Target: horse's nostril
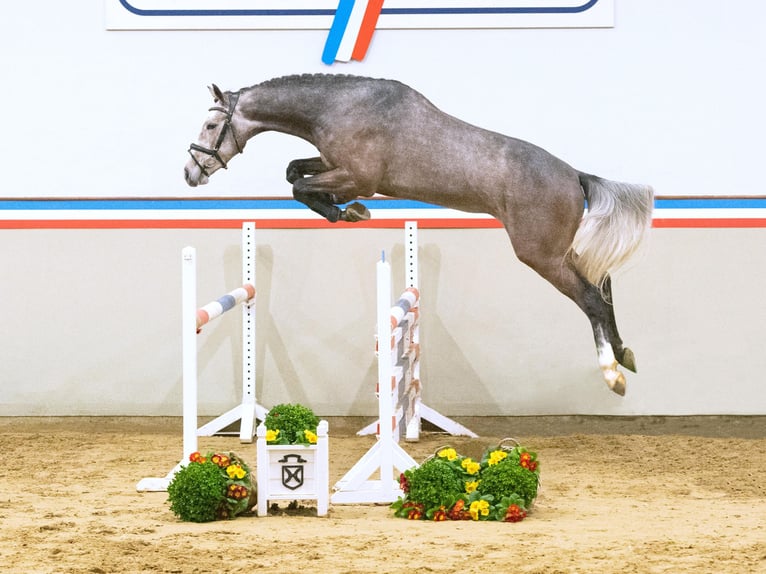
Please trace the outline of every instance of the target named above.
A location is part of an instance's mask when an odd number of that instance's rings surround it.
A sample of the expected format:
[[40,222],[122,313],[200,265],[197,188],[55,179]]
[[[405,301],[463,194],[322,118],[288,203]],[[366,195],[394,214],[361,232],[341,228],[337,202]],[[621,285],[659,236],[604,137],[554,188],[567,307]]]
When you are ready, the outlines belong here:
[[189,173],[188,168],[184,168],[184,174],[185,180],[189,181]]

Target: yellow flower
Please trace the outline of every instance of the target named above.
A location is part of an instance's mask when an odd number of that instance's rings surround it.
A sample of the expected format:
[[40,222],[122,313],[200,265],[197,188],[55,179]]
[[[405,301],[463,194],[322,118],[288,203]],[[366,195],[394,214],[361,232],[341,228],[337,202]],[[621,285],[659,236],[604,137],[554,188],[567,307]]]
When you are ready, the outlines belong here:
[[479,515],[484,516],[489,516],[489,502],[486,500],[479,500],[471,503],[469,511],[471,516],[473,520],[479,520]]
[[244,469],[239,465],[231,465],[226,468],[227,475],[232,479],[241,479],[245,477],[246,473]]
[[461,464],[468,474],[474,475],[479,472],[481,467],[480,463],[474,461],[470,458],[465,458]]
[[479,485],[479,481],[470,481],[465,483],[465,489],[466,493],[470,493],[475,491]]
[[446,448],[441,450],[437,453],[439,457],[444,458],[450,461],[454,460],[458,457],[456,450],[453,448]]
[[268,430],[267,428],[266,435],[266,441],[268,442],[272,442],[277,440],[280,431],[278,429],[276,430]]
[[498,463],[507,457],[507,452],[500,450],[490,452],[490,456],[488,462],[490,466]]
[[304,435],[310,444],[316,444],[317,442],[317,435],[311,431],[309,430],[304,430]]

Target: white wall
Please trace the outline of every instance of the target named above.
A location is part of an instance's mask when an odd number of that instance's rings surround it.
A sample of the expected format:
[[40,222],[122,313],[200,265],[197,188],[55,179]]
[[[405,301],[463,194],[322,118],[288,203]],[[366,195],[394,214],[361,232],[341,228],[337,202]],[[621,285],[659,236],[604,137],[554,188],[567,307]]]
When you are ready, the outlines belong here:
[[[766,192],[760,176],[766,116],[763,112],[766,4],[759,1],[617,0],[614,30],[379,30],[365,62],[327,67],[319,62],[327,31],[106,32],[101,1],[67,2],[45,0],[4,6],[0,44],[3,55],[2,197],[206,196],[283,195],[289,192],[282,175],[289,159],[313,154],[308,145],[274,133],[261,136],[206,188],[188,189],[180,176],[187,149],[209,107],[208,82],[234,89],[284,74],[310,72],[351,73],[399,79],[421,90],[442,108],[473,123],[539,143],[581,169],[617,179],[651,183],[661,195],[761,195]],[[629,397],[615,398],[601,381],[586,317],[512,257],[506,236],[499,230],[433,231],[423,235],[427,351],[423,370],[440,391],[430,402],[447,414],[601,413],[621,414],[766,413],[764,389],[764,230],[655,230],[648,254],[615,285],[621,333],[637,354],[641,374],[629,377]],[[5,230],[0,233],[0,297],[6,306],[0,346],[0,414],[179,414],[178,253],[188,243],[207,250],[209,270],[199,297],[216,297],[231,286],[237,271],[238,232],[203,230]],[[261,314],[259,386],[268,405],[280,400],[306,401],[323,414],[372,414],[372,359],[366,350],[372,327],[374,257],[400,240],[396,230],[322,231],[273,231],[259,234],[259,291],[270,295]],[[237,397],[235,342],[223,327],[211,329],[202,413],[217,414]],[[349,306],[342,315],[332,315],[340,304]],[[332,253],[329,264],[315,253]],[[339,276],[345,289],[332,289]]]
[[724,194],[748,195],[765,193],[758,171],[764,128],[766,37],[762,32],[766,4],[758,0],[722,3],[711,0],[616,0],[614,29],[416,30],[378,30],[365,62],[327,66],[319,62],[327,31],[105,31],[102,0],[13,2],[3,9],[3,88],[0,99],[5,114],[0,152],[5,159],[3,196],[95,196],[282,195],[290,193],[282,175],[289,159],[312,153],[309,145],[278,135],[263,135],[207,188],[187,189],[181,178],[187,144],[196,137],[210,100],[205,86],[212,82],[231,90],[284,74],[310,72],[349,73],[398,79],[415,87],[448,112],[479,125],[540,144],[581,169],[616,179],[651,183],[661,195]]
[[[610,392],[602,379],[587,318],[577,307],[515,258],[503,230],[419,230],[422,304],[422,374],[425,403],[448,415],[598,414],[607,415],[766,414],[764,341],[766,337],[766,274],[761,263],[766,249],[766,233],[758,229],[654,229],[646,253],[614,280],[615,310],[621,334],[636,355],[639,374],[626,373],[629,387],[624,399]],[[180,252],[186,244],[198,247],[198,303],[211,301],[240,283],[240,232],[233,230],[0,230],[3,314],[0,332],[0,415],[179,415],[181,411]],[[257,395],[265,406],[291,401],[307,404],[323,415],[375,415],[375,264],[382,248],[391,260],[396,294],[404,288],[403,231],[392,229],[343,229],[335,230],[257,230]],[[238,403],[241,392],[241,329],[238,313],[231,313],[205,327],[199,338],[200,414],[219,415]]]

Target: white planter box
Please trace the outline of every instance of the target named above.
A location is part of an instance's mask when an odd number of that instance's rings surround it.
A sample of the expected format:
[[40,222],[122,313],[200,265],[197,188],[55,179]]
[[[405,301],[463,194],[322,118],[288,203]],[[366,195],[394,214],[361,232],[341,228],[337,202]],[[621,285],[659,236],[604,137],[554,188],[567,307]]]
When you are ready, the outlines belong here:
[[269,501],[316,500],[318,516],[325,516],[328,510],[329,498],[329,453],[328,422],[323,420],[317,426],[317,445],[267,445],[266,440],[266,427],[261,423],[257,428],[256,448],[257,452],[256,476],[257,482],[257,514],[261,517],[267,516]]

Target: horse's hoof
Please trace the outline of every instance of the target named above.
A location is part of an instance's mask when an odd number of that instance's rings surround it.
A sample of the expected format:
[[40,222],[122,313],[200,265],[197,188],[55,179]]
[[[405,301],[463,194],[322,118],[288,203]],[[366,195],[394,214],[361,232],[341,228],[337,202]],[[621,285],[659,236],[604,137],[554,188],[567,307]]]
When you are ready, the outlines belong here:
[[610,389],[615,393],[620,396],[624,396],[626,391],[626,381],[622,373],[618,373],[618,375],[616,379],[607,382]]
[[630,349],[626,347],[623,353],[622,360],[620,360],[620,364],[627,369],[637,374],[637,370],[635,362],[635,357],[634,353]]
[[371,216],[369,211],[365,206],[358,202],[354,202],[346,207],[341,216],[342,221],[353,222],[364,221],[369,220]]

